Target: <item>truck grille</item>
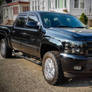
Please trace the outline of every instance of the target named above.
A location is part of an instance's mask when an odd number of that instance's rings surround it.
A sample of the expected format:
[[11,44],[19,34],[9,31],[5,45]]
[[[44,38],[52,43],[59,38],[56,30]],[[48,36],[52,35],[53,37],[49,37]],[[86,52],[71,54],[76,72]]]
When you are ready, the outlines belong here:
[[88,54],[89,57],[92,57],[92,42],[87,42],[87,46]]

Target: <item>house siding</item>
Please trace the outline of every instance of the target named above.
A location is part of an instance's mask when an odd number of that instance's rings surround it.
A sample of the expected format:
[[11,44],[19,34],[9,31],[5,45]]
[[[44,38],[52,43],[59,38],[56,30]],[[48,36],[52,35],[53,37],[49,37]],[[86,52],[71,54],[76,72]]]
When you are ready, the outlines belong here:
[[30,10],[29,6],[30,8],[30,2],[22,2],[24,1],[20,2],[21,1],[18,2],[14,2],[3,5],[3,24],[8,24],[9,22],[9,24],[13,22],[16,18],[19,13],[29,11]]
[[70,13],[76,16],[80,16],[83,12],[84,13],[88,16],[92,16],[92,0],[84,0],[84,8],[83,9],[79,7],[80,8],[74,8],[74,0],[70,0]]
[[[33,11],[36,10],[37,10],[38,6],[38,5],[35,3],[39,1],[40,7],[39,11],[40,10],[48,11],[52,11],[57,9],[61,9],[65,6],[63,6],[63,1],[65,0],[30,0],[30,10],[34,10]],[[44,1],[44,5],[43,3]],[[68,1],[69,0],[67,0],[67,1]],[[33,8],[34,6],[34,9]],[[43,7],[44,7],[44,8],[43,9]]]

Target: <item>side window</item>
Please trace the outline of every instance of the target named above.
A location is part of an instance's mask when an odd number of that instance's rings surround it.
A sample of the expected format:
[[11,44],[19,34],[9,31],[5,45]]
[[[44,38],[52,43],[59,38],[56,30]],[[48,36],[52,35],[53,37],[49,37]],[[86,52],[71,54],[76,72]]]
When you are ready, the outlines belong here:
[[[28,22],[32,22],[37,23],[38,22],[38,18],[34,15],[30,15],[28,18]],[[31,26],[31,25],[30,24],[30,26]]]
[[51,26],[51,22],[50,18],[44,18],[44,24],[46,27],[50,27]]
[[22,17],[18,17],[20,18],[17,18],[15,25],[16,27],[20,27],[24,28],[25,27],[26,19],[27,18]]

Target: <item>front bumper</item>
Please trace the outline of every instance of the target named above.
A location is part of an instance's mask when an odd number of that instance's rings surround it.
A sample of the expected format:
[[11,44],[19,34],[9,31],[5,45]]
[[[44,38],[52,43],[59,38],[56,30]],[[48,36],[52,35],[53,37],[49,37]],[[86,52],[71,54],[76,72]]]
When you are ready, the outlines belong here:
[[[90,76],[92,76],[92,57],[78,56],[79,55],[67,54],[62,53],[60,54],[61,58],[62,68],[64,72],[65,75],[68,76],[73,76],[71,77],[78,76],[85,76],[83,75],[87,76],[85,75]],[[80,70],[76,70],[73,68],[77,66],[81,66],[82,67]]]

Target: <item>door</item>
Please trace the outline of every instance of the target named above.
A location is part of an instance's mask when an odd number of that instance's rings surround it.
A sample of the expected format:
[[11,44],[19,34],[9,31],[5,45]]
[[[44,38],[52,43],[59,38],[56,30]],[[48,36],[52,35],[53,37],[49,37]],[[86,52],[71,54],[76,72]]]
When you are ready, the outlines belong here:
[[[42,36],[41,31],[40,33],[39,28],[34,28],[33,25],[30,24],[29,26],[25,26],[25,30],[22,34],[23,39],[22,37],[23,40],[24,38],[23,47],[25,48],[24,51],[26,53],[30,54],[34,56],[40,57],[40,47]],[[39,21],[36,15],[32,13],[30,13],[28,19],[27,18],[27,23],[25,24],[29,23],[33,23],[32,22],[37,24]]]
[[12,44],[14,48],[15,49],[34,56],[40,57],[40,46],[42,35],[38,28],[32,28],[34,27],[30,24],[29,26],[25,25],[29,22],[31,22],[38,23],[39,21],[36,15],[32,14],[31,15],[30,13],[28,18],[24,17],[26,18],[22,17],[19,17],[16,22],[12,32]]
[[24,49],[22,45],[23,44],[25,40],[24,36],[25,32],[25,24],[27,20],[27,16],[23,17],[19,17],[17,18],[13,28],[11,37],[12,45],[15,50],[23,51]]

